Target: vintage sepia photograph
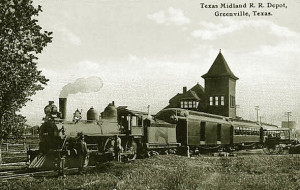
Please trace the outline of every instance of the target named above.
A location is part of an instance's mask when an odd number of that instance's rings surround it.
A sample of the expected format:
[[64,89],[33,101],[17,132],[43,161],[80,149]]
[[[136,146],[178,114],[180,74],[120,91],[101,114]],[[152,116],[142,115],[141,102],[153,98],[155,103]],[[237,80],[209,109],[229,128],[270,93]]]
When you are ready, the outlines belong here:
[[300,1],[294,0],[128,0],[1,0],[0,5],[0,190],[38,190],[43,189],[82,190],[96,189],[105,190],[245,190],[300,189],[300,62]]

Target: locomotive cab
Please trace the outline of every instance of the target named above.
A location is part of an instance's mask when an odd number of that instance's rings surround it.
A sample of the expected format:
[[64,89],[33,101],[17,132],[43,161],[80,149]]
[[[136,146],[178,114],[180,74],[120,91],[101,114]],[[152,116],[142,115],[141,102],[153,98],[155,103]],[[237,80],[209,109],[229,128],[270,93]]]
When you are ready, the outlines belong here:
[[144,131],[143,129],[145,120],[148,118],[147,113],[143,112],[141,112],[125,109],[128,107],[124,106],[121,106],[117,108],[118,117],[118,121],[120,128],[120,132],[124,134],[130,134],[136,136],[142,136],[144,135]]

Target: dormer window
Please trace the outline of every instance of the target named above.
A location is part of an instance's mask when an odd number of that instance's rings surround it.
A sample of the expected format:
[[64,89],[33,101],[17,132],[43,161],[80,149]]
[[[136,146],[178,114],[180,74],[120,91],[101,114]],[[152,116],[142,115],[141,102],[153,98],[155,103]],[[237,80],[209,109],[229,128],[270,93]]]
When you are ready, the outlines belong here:
[[183,108],[197,108],[199,103],[198,101],[192,100],[187,100],[185,101],[181,101],[180,103],[180,107]]
[[193,101],[193,108],[198,108],[198,106],[199,102],[197,101]]
[[188,108],[188,102],[186,101],[184,101],[184,108]]

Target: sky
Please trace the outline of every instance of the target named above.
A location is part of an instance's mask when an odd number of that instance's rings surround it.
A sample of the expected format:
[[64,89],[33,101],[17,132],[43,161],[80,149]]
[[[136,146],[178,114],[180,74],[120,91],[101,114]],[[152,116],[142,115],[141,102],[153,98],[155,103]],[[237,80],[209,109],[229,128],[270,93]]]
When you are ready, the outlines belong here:
[[[229,1],[188,0],[50,0],[35,0],[34,4],[42,6],[43,12],[38,16],[39,23],[45,31],[53,31],[53,42],[47,46],[39,56],[38,67],[50,81],[43,91],[39,91],[20,113],[27,117],[28,123],[33,125],[40,124],[44,115],[43,109],[51,99],[58,105],[59,94],[64,86],[75,81],[79,78],[97,77],[101,78],[103,85],[99,91],[95,92],[71,94],[68,97],[68,119],[72,119],[72,114],[77,108],[82,109],[84,113],[92,106],[101,113],[112,100],[118,106],[125,105],[134,110],[147,111],[148,104],[152,115],[168,105],[169,99],[182,91],[183,86],[192,87],[198,82],[204,87],[204,81],[201,76],[207,72],[218,54],[220,49],[233,73],[239,78],[236,88],[236,94],[237,114],[245,119],[256,120],[255,105],[260,107],[259,114],[264,122],[280,124],[282,120],[286,120],[284,113],[288,111],[293,112],[290,119],[300,123],[300,68],[298,56],[300,52],[300,2],[292,0],[273,0],[272,3],[285,3],[286,8],[234,8],[230,9],[218,8],[201,8],[200,3],[219,5]],[[251,17],[223,17],[215,16],[215,11],[224,12],[233,12],[246,11],[250,13]],[[262,2],[257,0],[231,0],[232,3],[245,4]],[[271,12],[272,16],[254,16],[252,11]]]

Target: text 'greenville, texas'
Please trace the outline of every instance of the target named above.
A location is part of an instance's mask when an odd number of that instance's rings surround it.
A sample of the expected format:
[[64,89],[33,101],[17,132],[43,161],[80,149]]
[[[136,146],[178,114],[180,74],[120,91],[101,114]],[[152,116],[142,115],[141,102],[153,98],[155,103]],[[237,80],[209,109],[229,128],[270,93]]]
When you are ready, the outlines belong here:
[[[287,5],[284,3],[277,4],[273,3],[244,3],[240,4],[236,3],[224,3],[216,4],[200,3],[200,8],[205,9],[224,9],[224,11],[217,10],[214,13],[215,16],[244,16],[248,17],[253,16],[273,16],[272,10],[282,9],[287,9]],[[234,10],[234,11],[231,10],[235,9]]]

